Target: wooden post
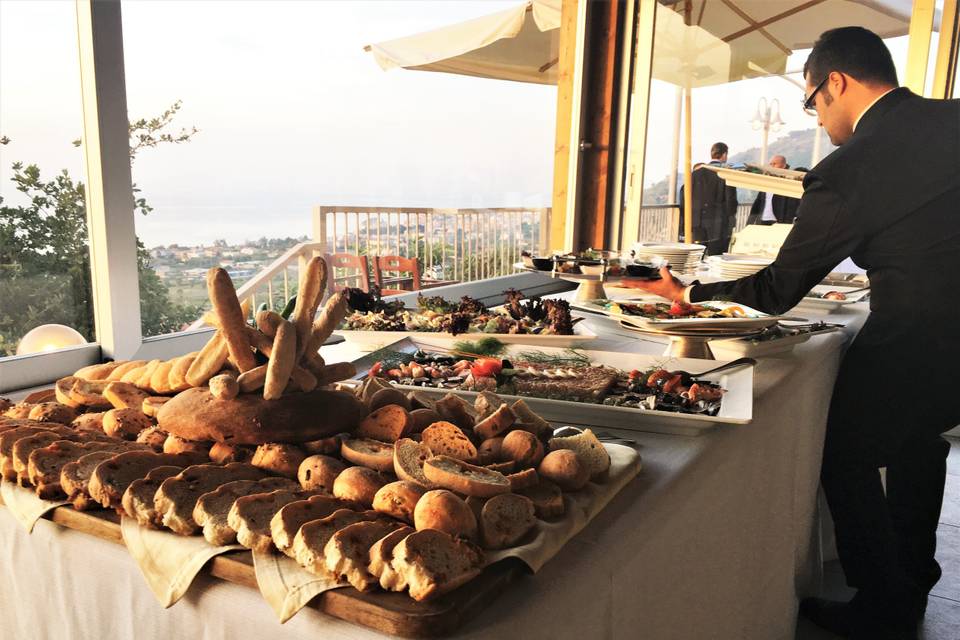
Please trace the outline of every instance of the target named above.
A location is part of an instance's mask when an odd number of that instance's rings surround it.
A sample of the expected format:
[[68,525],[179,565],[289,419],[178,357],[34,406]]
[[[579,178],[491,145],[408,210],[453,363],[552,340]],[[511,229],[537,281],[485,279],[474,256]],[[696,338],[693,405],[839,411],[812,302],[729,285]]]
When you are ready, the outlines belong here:
[[[693,214],[692,197],[692,114],[691,110],[692,102],[692,90],[689,86],[684,88],[685,145],[684,152],[684,239],[685,243],[693,243],[692,222]],[[690,25],[692,6],[691,0],[686,0],[684,10],[685,24]]]
[[942,12],[940,33],[933,84],[930,97],[941,99],[949,99],[954,96],[956,89],[957,68],[960,61],[960,2],[956,0],[944,0]]
[[545,229],[548,247],[561,250],[566,231],[565,226],[568,191],[569,165],[571,160],[570,133],[573,122],[574,68],[577,32],[577,0],[562,0],[559,38],[557,72],[557,97],[553,189],[552,196],[552,210],[558,213],[552,217],[550,227]]
[[930,43],[936,6],[935,0],[913,0],[909,30],[908,50],[904,82],[905,86],[918,95],[925,95],[925,84],[929,55]]

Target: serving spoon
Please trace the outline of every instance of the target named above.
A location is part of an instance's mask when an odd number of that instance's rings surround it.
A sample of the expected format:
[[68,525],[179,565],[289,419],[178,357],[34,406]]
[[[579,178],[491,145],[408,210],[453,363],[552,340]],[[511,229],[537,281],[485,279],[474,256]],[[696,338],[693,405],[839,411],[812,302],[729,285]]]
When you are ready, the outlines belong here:
[[683,385],[688,385],[694,378],[701,377],[710,374],[728,370],[745,366],[754,366],[758,362],[754,359],[749,357],[742,357],[711,369],[697,373],[692,373],[682,370],[671,370],[674,375],[680,374]]

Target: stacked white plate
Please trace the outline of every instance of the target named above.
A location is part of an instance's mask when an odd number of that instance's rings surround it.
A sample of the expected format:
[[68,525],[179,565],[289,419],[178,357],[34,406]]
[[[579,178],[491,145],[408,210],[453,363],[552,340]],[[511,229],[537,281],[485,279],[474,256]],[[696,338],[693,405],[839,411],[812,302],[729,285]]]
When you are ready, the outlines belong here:
[[704,253],[706,246],[699,244],[639,242],[634,245],[634,258],[637,262],[646,263],[651,263],[656,265],[665,261],[669,263],[673,272],[682,275],[695,275]]
[[741,278],[752,275],[766,267],[773,262],[773,258],[769,258],[732,254],[725,254],[721,256],[711,256],[708,260],[713,274],[725,280]]

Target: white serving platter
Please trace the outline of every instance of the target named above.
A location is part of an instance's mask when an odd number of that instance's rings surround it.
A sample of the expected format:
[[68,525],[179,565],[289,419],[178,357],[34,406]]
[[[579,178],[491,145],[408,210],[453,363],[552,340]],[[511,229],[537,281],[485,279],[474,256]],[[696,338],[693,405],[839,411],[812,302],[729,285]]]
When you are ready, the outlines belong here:
[[427,344],[441,345],[449,347],[455,341],[474,341],[486,338],[495,338],[506,344],[518,344],[531,346],[564,348],[584,347],[597,338],[596,334],[581,322],[577,322],[574,326],[574,335],[514,334],[505,334],[476,332],[457,334],[442,332],[388,331],[343,330],[335,330],[335,334],[343,336],[347,342],[367,345],[372,350],[391,344],[406,337],[414,338]]
[[[806,296],[795,306],[828,311],[833,311],[847,305],[860,302],[869,295],[870,291],[869,289],[865,291],[858,291],[848,296],[846,300],[835,300]],[[820,293],[826,293],[832,291],[844,293],[848,291],[855,291],[862,287],[852,287],[821,285],[817,285],[810,291]]]
[[767,340],[757,341],[749,337],[710,341],[710,349],[719,360],[731,360],[743,357],[781,357],[788,356],[798,344],[804,343],[814,336],[837,331],[839,327],[833,326],[828,326],[820,330]]
[[717,309],[722,309],[733,306],[741,307],[750,317],[716,318],[686,318],[664,319],[649,319],[644,317],[619,313],[612,311],[593,301],[571,303],[572,308],[598,313],[641,327],[650,327],[658,330],[716,328],[760,328],[775,325],[782,316],[771,316],[739,304],[715,301],[705,302],[699,304]]
[[[692,436],[700,435],[719,424],[747,424],[752,421],[753,395],[753,366],[746,366],[741,368],[703,377],[719,384],[725,391],[718,416],[709,416],[569,401],[500,394],[504,399],[512,401],[521,397],[536,414],[557,425],[573,425],[614,428],[637,431]],[[627,371],[661,366],[670,370],[681,369],[694,373],[718,366],[722,362],[617,352],[584,350],[584,354],[595,364],[601,364]],[[400,389],[425,393],[438,398],[451,393],[462,397],[472,405],[478,392],[395,384]],[[356,360],[359,378],[372,366],[375,353]],[[424,345],[419,338],[390,345],[397,350],[413,350]],[[515,345],[511,345],[504,357],[525,350]],[[562,353],[562,349],[544,348],[539,350],[549,353]]]

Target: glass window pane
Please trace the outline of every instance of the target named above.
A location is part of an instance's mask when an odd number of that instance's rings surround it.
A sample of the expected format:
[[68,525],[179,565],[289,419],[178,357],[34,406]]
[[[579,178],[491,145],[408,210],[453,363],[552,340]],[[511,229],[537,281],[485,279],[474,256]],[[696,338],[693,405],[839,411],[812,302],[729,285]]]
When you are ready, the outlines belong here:
[[25,334],[41,325],[60,324],[70,329],[49,329],[41,339],[25,341],[24,350],[35,351],[95,340],[84,193],[83,157],[79,142],[83,130],[75,6],[73,2],[4,1],[0,3],[0,200],[0,357],[14,355]]
[[[327,250],[368,256],[372,281],[374,255],[394,255],[416,258],[423,286],[446,280],[471,280],[511,272],[522,248],[538,248],[552,192],[556,91],[553,85],[396,69],[384,71],[364,46],[518,7],[518,2],[464,2],[451,0],[419,2],[126,2],[123,7],[126,83],[130,117],[149,119],[171,109],[171,121],[152,135],[170,134],[173,138],[135,149],[132,178],[149,208],[137,215],[137,233],[148,254],[141,272],[143,331],[146,336],[172,332],[196,320],[207,305],[204,274],[210,266],[224,265],[238,286],[257,278],[256,301],[280,309],[297,287],[297,258],[267,279],[262,274],[272,262],[299,243],[317,241],[314,208],[345,206],[347,213],[324,213]],[[385,272],[383,288],[413,288],[409,272]],[[356,271],[340,270],[338,284],[359,284]],[[544,55],[557,45],[545,38]],[[169,47],[170,33],[176,33],[176,47]]]

